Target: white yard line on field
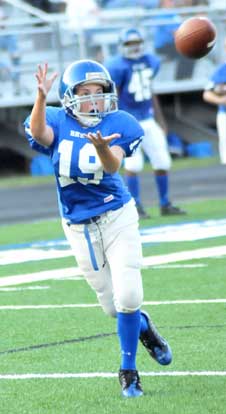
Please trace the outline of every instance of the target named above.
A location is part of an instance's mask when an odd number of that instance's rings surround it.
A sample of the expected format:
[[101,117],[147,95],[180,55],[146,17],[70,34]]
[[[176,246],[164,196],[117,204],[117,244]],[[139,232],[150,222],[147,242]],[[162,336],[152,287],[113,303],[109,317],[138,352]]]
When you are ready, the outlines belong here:
[[207,248],[201,248],[193,250],[183,251],[161,255],[144,257],[143,260],[143,265],[148,267],[151,266],[164,264],[168,263],[177,262],[196,259],[213,257],[217,257],[221,256],[226,255],[226,247],[225,245],[223,246],[218,246]]
[[[107,372],[93,372],[91,373],[66,373],[36,374],[32,373],[28,374],[0,374],[0,380],[19,380],[40,379],[77,379],[86,378],[84,379],[91,378],[111,378],[119,376],[117,373]],[[141,376],[153,377],[162,376],[168,377],[189,376],[197,376],[202,377],[211,376],[215,377],[216,376],[221,376],[226,377],[226,371],[169,371],[167,372],[140,372]]]
[[[143,267],[146,268],[151,266],[155,266],[175,262],[197,259],[213,257],[218,257],[226,255],[226,246],[215,246],[217,247],[203,248],[192,250],[179,252],[162,255],[151,256],[143,258]],[[11,276],[4,277],[0,278],[0,287],[7,286],[22,284],[26,283],[30,283],[43,280],[56,279],[69,278],[77,276],[77,277],[82,276],[79,268],[75,267],[70,268],[58,269],[27,274]]]
[[[93,308],[100,307],[100,304],[96,303],[90,304],[81,303],[83,304],[61,304],[29,305],[4,305],[0,306],[0,310],[19,310],[40,309],[55,309],[78,308]],[[162,301],[143,301],[143,305],[149,306],[170,305],[186,305],[190,304],[194,305],[201,304],[219,304],[226,303],[226,298],[221,299],[202,299],[184,300]]]
[[0,288],[0,291],[3,292],[21,291],[30,290],[42,290],[49,289],[49,286],[29,286],[25,287],[10,287]]
[[[156,244],[164,242],[168,244],[172,242],[192,241],[226,236],[226,219],[212,219],[204,221],[172,224],[169,224],[145,228],[140,229],[141,239],[142,244]],[[73,253],[66,239],[41,241],[27,243],[6,245],[0,246],[0,266],[3,265],[30,262],[28,261],[46,260],[73,256]]]
[[209,265],[202,263],[197,263],[195,264],[170,264],[156,265],[152,266],[152,268],[157,269],[166,269],[189,268],[195,268],[193,269],[206,267]]
[[13,276],[9,276],[0,278],[0,285],[1,287],[6,286],[16,285],[35,282],[40,281],[54,279],[60,279],[67,278],[76,277],[76,279],[83,279],[81,272],[78,267],[73,267],[69,268],[65,268],[57,269],[46,271],[37,272],[26,274],[17,275]]

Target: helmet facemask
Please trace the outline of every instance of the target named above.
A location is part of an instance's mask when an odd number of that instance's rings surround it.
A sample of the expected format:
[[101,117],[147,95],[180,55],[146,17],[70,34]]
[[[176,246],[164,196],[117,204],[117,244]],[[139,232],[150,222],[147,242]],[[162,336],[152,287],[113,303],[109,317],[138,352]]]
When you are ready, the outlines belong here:
[[[88,127],[93,127],[97,125],[101,122],[102,118],[106,116],[107,114],[112,113],[118,110],[117,100],[117,94],[113,82],[108,81],[104,83],[97,80],[86,82],[82,82],[81,85],[84,85],[92,83],[102,85],[104,89],[102,93],[80,96],[76,94],[76,88],[79,84],[72,88],[70,87],[66,90],[63,98],[62,103],[66,110],[68,114],[79,121],[83,126]],[[89,112],[81,112],[82,103],[92,102],[92,110]],[[103,101],[103,111],[100,111],[97,104],[98,101]]]
[[141,39],[140,41],[136,41],[126,42],[121,45],[121,52],[124,57],[130,59],[138,59],[144,55],[144,43]]

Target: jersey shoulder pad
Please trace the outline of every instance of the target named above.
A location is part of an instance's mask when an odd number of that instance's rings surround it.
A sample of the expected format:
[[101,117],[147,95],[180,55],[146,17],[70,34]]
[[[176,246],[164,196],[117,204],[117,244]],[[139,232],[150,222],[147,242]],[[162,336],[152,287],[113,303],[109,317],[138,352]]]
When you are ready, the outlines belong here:
[[161,61],[160,58],[155,55],[151,54],[144,55],[146,56],[146,59],[149,65],[154,71],[155,74],[159,69]]
[[143,129],[139,123],[134,116],[124,111],[120,110],[115,113],[114,121],[117,127],[115,131],[121,134],[121,138],[112,141],[111,145],[118,145],[122,147],[127,157],[132,155],[132,154],[140,143],[144,135]]
[[[24,123],[25,131],[25,135],[32,149],[44,154],[49,155],[51,154],[51,149],[53,146],[52,144],[51,147],[46,147],[38,143],[33,137],[31,133],[30,126],[30,115],[25,119]],[[56,135],[58,130],[58,117],[62,111],[64,112],[63,108],[48,106],[46,108],[46,123],[52,127],[54,131],[54,135]]]
[[46,109],[46,119],[48,124],[55,123],[57,120],[58,122],[59,117],[65,114],[64,108],[60,107],[47,106]]

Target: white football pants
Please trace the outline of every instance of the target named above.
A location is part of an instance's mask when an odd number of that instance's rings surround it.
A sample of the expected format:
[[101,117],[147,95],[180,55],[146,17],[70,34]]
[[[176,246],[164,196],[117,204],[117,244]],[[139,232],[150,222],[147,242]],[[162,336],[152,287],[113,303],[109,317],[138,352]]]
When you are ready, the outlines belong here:
[[143,300],[143,289],[140,269],[142,264],[142,250],[139,230],[138,227],[138,216],[136,207],[133,199],[119,209],[102,214],[98,222],[84,225],[72,225],[68,226],[65,219],[62,220],[63,228],[79,267],[84,275],[88,283],[95,291],[100,304],[105,312],[111,316],[116,316],[116,312],[133,312],[140,308]]
[[218,112],[216,118],[216,122],[218,134],[218,138],[219,142],[218,144],[219,148],[219,152],[220,160],[222,164],[226,164],[226,113],[222,112]]
[[128,157],[124,159],[124,168],[129,171],[136,173],[141,172],[144,166],[144,162],[143,151],[147,156],[152,166],[153,170],[161,170],[168,171],[171,166],[171,159],[165,134],[163,130],[156,121],[152,118],[139,122],[144,130],[144,137],[140,145],[132,157]]

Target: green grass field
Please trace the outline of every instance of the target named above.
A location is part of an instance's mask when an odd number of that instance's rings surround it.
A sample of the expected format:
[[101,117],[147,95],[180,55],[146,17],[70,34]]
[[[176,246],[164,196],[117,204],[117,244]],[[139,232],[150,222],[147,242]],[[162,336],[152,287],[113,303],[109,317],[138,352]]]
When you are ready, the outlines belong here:
[[[0,330],[1,334],[0,349],[0,414],[86,414],[148,414],[224,414],[226,404],[225,384],[226,380],[226,358],[224,348],[226,340],[225,312],[226,308],[226,256],[213,255],[156,266],[147,267],[142,270],[144,286],[144,307],[152,316],[161,333],[170,342],[174,357],[173,363],[167,367],[160,366],[149,357],[145,349],[139,344],[137,364],[139,369],[145,394],[142,398],[125,400],[121,396],[117,376],[120,360],[115,321],[104,315],[98,306],[95,295],[82,278],[52,279],[7,286],[0,287],[1,307]],[[0,240],[0,259],[6,245],[64,238],[59,220],[1,227]],[[157,208],[152,210],[152,220],[141,222],[141,228],[169,224],[225,218],[225,199],[185,204],[188,216],[171,218],[159,217]],[[69,257],[14,263],[20,253],[19,249],[10,264],[0,266],[0,282],[12,275],[22,275],[42,271],[75,267],[74,257]],[[143,245],[144,257],[208,248],[226,246],[226,234],[222,236],[190,241],[152,243]]]

